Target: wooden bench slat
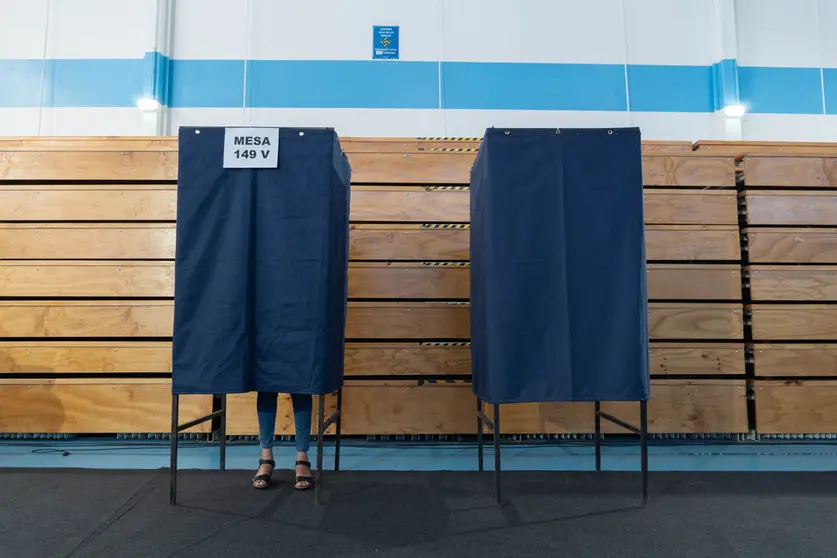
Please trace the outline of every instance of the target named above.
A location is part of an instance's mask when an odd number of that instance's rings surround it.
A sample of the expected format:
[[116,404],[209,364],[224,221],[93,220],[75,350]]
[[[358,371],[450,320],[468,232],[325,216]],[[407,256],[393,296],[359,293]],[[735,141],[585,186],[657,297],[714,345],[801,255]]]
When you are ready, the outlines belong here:
[[837,267],[811,266],[798,267],[794,266],[756,266],[748,266],[751,295],[753,301],[837,301]]
[[656,375],[732,375],[745,374],[745,355],[743,343],[652,343],[650,349],[650,373]]
[[755,344],[754,349],[755,371],[756,376],[826,376],[837,377],[837,345],[829,344]]
[[806,156],[790,154],[747,155],[742,161],[745,183],[748,187],[759,186],[790,187],[837,187],[837,151],[831,156]]
[[[27,433],[146,433],[169,432],[171,428],[171,381],[166,379],[152,380],[133,379],[127,380],[108,379],[102,380],[20,380],[0,379],[0,432]],[[190,396],[180,397],[180,422],[186,422],[211,413],[211,396]],[[211,424],[205,423],[192,428],[188,432],[208,432]]]
[[780,228],[776,229],[762,228],[749,228],[744,231],[746,235],[749,249],[749,260],[753,263],[837,263],[837,229],[798,229]]
[[[656,380],[652,384],[648,408],[649,431],[653,433],[742,433],[748,431],[746,386],[744,380]],[[633,424],[639,424],[639,407],[638,403],[618,402],[602,403],[602,409]],[[610,433],[625,433],[620,428],[603,422],[603,431]]]
[[803,193],[799,191],[785,191],[761,192],[747,191],[745,195],[747,211],[747,221],[749,225],[793,225],[797,226],[820,225],[832,226],[837,223],[837,192],[808,191]]
[[14,338],[57,337],[69,338],[74,337],[92,338],[113,337],[166,337],[171,335],[173,319],[173,301],[148,302],[144,301],[0,301],[0,337]]
[[83,262],[29,261],[19,262],[0,261],[0,297],[172,297],[174,293],[174,265],[170,262],[133,262],[127,261],[105,262]]
[[648,281],[647,286],[649,299],[714,300],[738,300],[742,299],[741,272],[739,265],[696,265],[674,264],[648,264]]
[[644,155],[642,160],[643,184],[647,186],[677,186],[736,187],[735,157],[683,153],[685,154]]
[[157,188],[138,188],[133,185],[115,185],[111,188],[93,188],[88,185],[79,185],[77,189],[45,187],[34,188],[19,186],[10,186],[0,187],[0,221],[174,221],[176,217],[176,190]]
[[743,312],[740,304],[697,303],[692,304],[684,303],[649,303],[648,327],[650,338],[655,340],[674,339],[743,339]]
[[0,225],[0,259],[115,259],[119,260],[134,259],[173,259],[175,252],[175,226],[171,224],[75,224],[57,225],[40,223],[28,224]]
[[685,260],[726,261],[736,261],[741,259],[741,252],[738,227],[729,226],[688,226],[666,225],[647,225],[646,230],[646,256],[648,260],[665,260],[680,261]]
[[756,431],[761,434],[803,434],[832,433],[837,431],[837,382],[817,381],[775,381],[755,380]]
[[745,142],[702,140],[694,144],[695,152],[723,155],[733,155],[761,153],[766,154],[837,154],[837,143],[819,142],[775,142],[755,141]]
[[754,340],[760,341],[825,340],[837,340],[837,306],[815,305],[774,305],[755,304],[753,308],[752,328]]
[[0,151],[0,180],[97,180],[112,181],[131,180],[135,181],[154,180],[177,180],[177,151],[70,151],[58,150],[56,151]]

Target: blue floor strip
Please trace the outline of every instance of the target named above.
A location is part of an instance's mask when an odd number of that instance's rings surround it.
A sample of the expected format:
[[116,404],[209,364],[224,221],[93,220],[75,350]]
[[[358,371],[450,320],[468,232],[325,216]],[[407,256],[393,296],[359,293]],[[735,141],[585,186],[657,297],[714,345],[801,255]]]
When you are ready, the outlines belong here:
[[[837,443],[731,443],[725,444],[659,443],[649,446],[649,469],[657,471],[837,471]],[[151,469],[167,467],[169,463],[169,444],[164,441],[114,441],[110,442],[75,440],[22,441],[0,439],[0,467],[31,468]],[[409,443],[344,441],[341,451],[341,470],[441,470],[472,471],[477,469],[476,445],[461,443]],[[503,446],[503,469],[510,470],[584,471],[594,469],[594,447],[584,441],[548,444],[508,443]],[[217,469],[219,464],[218,444],[183,440],[180,444],[179,467],[183,469]],[[603,449],[603,469],[615,471],[637,471],[640,465],[638,444],[614,444]],[[236,442],[228,444],[227,465],[228,469],[249,470],[255,468],[259,452],[257,444]],[[279,468],[292,468],[295,448],[289,443],[279,443],[274,449]],[[325,469],[333,467],[333,445],[326,444]],[[488,443],[485,455],[486,469],[493,468],[493,451]],[[313,446],[310,457],[315,458]]]

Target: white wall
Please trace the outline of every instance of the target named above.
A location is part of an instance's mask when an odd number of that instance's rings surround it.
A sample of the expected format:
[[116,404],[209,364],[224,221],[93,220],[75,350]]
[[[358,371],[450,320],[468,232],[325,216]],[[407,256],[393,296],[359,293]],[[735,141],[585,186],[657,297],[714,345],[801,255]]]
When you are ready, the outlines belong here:
[[[417,108],[250,108],[236,105],[169,108],[159,115],[164,124],[157,124],[131,106],[42,107],[39,99],[61,90],[68,82],[63,75],[41,77],[18,63],[3,74],[4,61],[25,59],[138,60],[154,49],[179,60],[223,60],[370,61],[373,25],[401,25],[400,61],[439,63],[439,103],[445,98],[443,70],[447,62],[587,64],[651,67],[663,71],[672,66],[707,67],[725,58],[736,58],[742,67],[837,68],[837,0],[341,0],[0,0],[0,78],[20,91],[37,91],[31,106],[4,106],[0,93],[0,133],[7,135],[95,134],[134,135],[156,131],[173,134],[181,124],[260,124],[334,126],[345,136],[477,136],[488,126],[640,126],[646,139],[722,139],[730,137],[731,129],[719,113],[635,109],[646,100],[664,104],[666,94],[679,95],[677,80],[651,90],[636,74],[623,84],[634,110],[582,110],[480,109],[431,107]],[[836,115],[779,113],[746,115],[739,132],[744,139],[837,140]],[[172,2],[174,12],[171,29],[160,27],[160,6]],[[557,89],[572,88],[572,83],[551,84]],[[525,90],[527,82],[512,84]],[[162,46],[170,40],[170,52]]]

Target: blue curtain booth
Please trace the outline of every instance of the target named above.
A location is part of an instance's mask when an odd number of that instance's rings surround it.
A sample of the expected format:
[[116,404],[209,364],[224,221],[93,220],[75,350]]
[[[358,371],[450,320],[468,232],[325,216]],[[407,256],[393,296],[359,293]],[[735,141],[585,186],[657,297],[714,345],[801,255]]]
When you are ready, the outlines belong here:
[[488,403],[571,401],[634,401],[648,399],[649,387],[646,275],[640,131],[633,129],[488,129],[471,174],[471,324],[474,393]]
[[330,393],[342,386],[348,266],[350,166],[333,129],[279,129],[278,168],[223,168],[225,128],[180,128],[179,145],[173,358],[173,394],[220,394],[259,391],[304,394]]

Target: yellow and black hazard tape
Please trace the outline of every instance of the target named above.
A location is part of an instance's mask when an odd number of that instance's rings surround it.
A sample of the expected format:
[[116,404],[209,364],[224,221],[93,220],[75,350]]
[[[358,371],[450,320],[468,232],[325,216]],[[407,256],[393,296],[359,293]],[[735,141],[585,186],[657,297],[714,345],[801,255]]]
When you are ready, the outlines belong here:
[[421,379],[417,381],[419,386],[426,384],[433,385],[443,384],[452,385],[462,385],[471,383],[465,380],[449,379]]
[[426,342],[421,342],[421,346],[426,347],[435,347],[458,348],[465,348],[471,346],[471,342],[442,342],[424,341]]
[[470,185],[463,185],[455,186],[451,185],[445,186],[436,186],[428,185],[424,187],[426,191],[465,191],[470,190]]
[[470,229],[470,224],[461,224],[439,223],[425,223],[421,224],[421,228],[426,229]]
[[470,306],[470,302],[466,301],[441,301],[435,303],[438,304],[453,306]]
[[427,261],[422,263],[423,266],[438,267],[447,267],[470,268],[470,262],[441,262]]
[[418,151],[443,152],[467,153],[468,152],[478,152],[480,148],[417,148]]
[[417,137],[416,140],[435,141],[482,141],[482,137],[473,137],[469,138],[463,137]]

